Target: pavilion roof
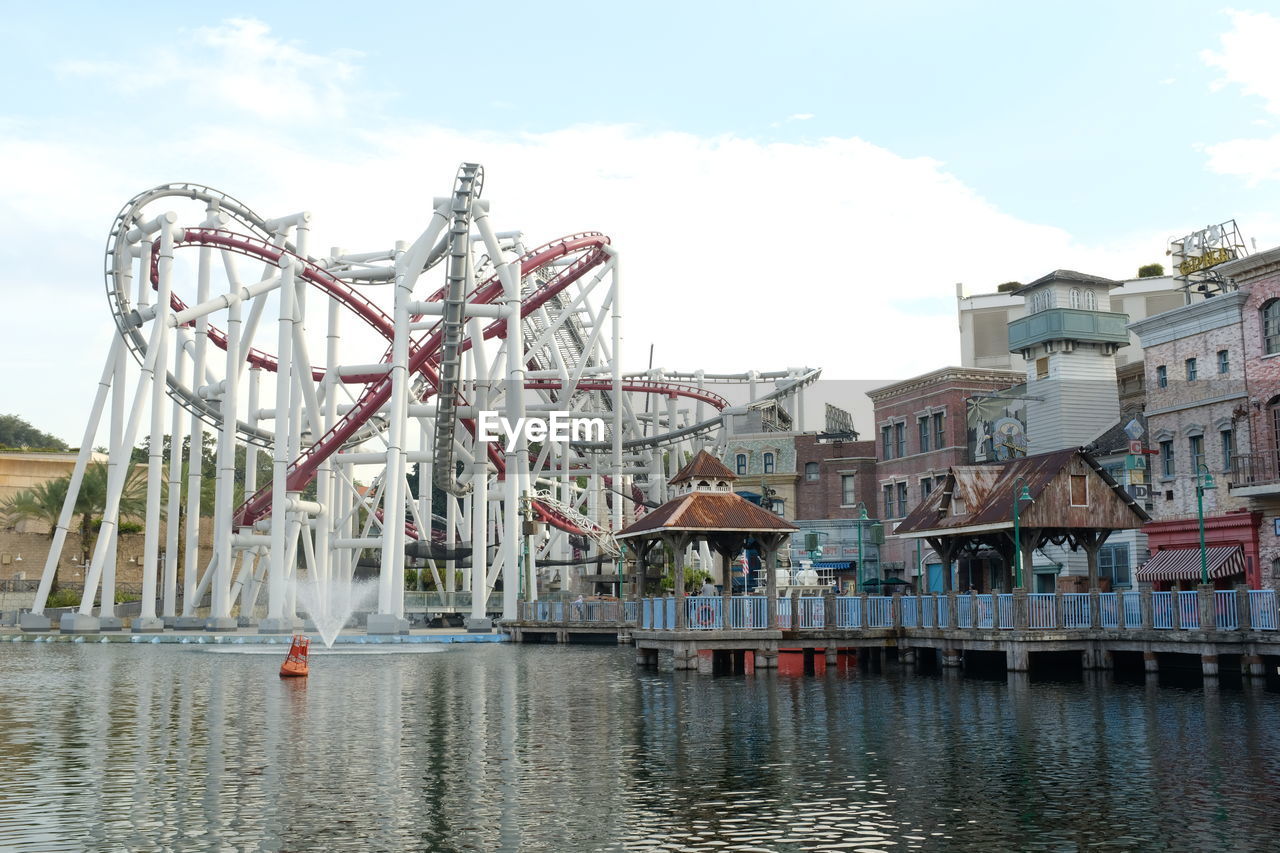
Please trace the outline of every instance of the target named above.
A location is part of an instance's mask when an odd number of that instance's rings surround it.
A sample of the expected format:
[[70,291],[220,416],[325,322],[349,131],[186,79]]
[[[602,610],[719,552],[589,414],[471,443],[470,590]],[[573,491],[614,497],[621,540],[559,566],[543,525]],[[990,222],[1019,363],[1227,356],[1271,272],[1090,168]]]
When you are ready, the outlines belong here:
[[700,450],[689,462],[685,464],[669,482],[674,484],[694,479],[721,479],[731,481],[736,480],[737,476],[721,461],[705,450]]
[[[1013,502],[1017,480],[1022,480],[1035,504],[1034,508],[1023,506],[1023,523],[1057,527],[1083,526],[1113,529],[1137,528],[1150,519],[1147,513],[1090,455],[1079,448],[1069,448],[1048,453],[1022,457],[997,464],[952,467],[942,488],[936,489],[893,530],[895,535],[942,535],[1009,528],[1013,526]],[[1086,463],[1085,470],[1102,481],[1101,486],[1111,494],[1095,507],[1073,507],[1063,504],[1060,484],[1063,473],[1076,459]],[[952,511],[953,506],[962,506],[964,511]]]
[[706,532],[785,533],[799,529],[778,516],[735,494],[702,492],[695,491],[672,499],[614,535],[616,539],[649,537],[668,531]]

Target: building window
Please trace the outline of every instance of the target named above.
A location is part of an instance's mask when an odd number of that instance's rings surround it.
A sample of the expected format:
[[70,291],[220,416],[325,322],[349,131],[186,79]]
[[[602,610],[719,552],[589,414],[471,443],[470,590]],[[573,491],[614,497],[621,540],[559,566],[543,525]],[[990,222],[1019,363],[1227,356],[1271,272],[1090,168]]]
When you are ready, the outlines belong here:
[[841,475],[841,484],[842,496],[841,501],[843,506],[852,506],[857,503],[856,496],[855,479],[855,475]]
[[1264,344],[1264,350],[1266,354],[1274,354],[1280,352],[1280,300],[1270,300],[1261,309]]
[[1221,350],[1217,352],[1217,356],[1218,374],[1227,374],[1230,370],[1230,365],[1229,350]]
[[816,462],[807,462],[804,469],[806,482],[814,482],[820,480],[820,473],[819,464]]
[[920,480],[920,486],[921,502],[923,502],[929,498],[932,490],[932,479],[927,477]]
[[772,474],[775,470],[775,458],[774,454],[770,452],[763,453],[763,472],[766,474]]
[[1049,361],[1048,357],[1041,357],[1036,359],[1035,363],[1036,375],[1036,379],[1039,380],[1047,379],[1049,375]]
[[940,450],[947,446],[944,435],[945,417],[945,412],[937,412],[932,415],[933,423],[933,444],[935,449]]
[[883,459],[888,460],[893,459],[892,427],[886,426],[882,428],[882,453]]
[[1202,435],[1189,436],[1189,446],[1191,469],[1193,475],[1197,475],[1200,471],[1200,467],[1203,463],[1203,455],[1204,443]]
[[1168,440],[1159,442],[1162,476],[1165,477],[1173,477],[1175,469],[1174,462],[1173,444],[1171,440]]
[[891,518],[895,517],[894,512],[894,497],[892,485],[885,485],[883,488],[883,498],[884,508],[883,513],[885,518]]
[[1185,360],[1186,381],[1195,381],[1197,377],[1197,362],[1196,358],[1190,358]]
[[747,474],[747,455],[743,453],[736,454],[735,461],[736,471],[737,475],[742,476]]
[[894,425],[895,454],[898,459],[906,455],[905,423],[900,422]]
[[1099,577],[1111,580],[1111,590],[1123,587],[1131,587],[1129,546],[1124,544],[1105,545],[1099,550],[1097,562]]
[[928,452],[930,449],[930,440],[929,417],[925,416],[918,419],[919,443],[920,452]]
[[1070,292],[1070,307],[1073,309],[1077,309],[1081,308],[1081,292],[1079,288],[1072,288]]
[[1088,310],[1097,310],[1097,294],[1092,290],[1086,290],[1084,296],[1084,307]]
[[1227,472],[1232,471],[1232,465],[1234,450],[1234,437],[1232,429],[1225,429],[1220,432],[1222,451],[1222,471]]
[[1167,367],[1164,365],[1160,365],[1156,367],[1156,379],[1157,387],[1162,388],[1166,388],[1168,383],[1167,376]]
[[1088,498],[1087,475],[1070,475],[1070,498],[1072,506],[1088,506]]
[[896,484],[897,492],[897,503],[898,517],[904,517],[907,515],[908,493],[908,483],[904,481]]

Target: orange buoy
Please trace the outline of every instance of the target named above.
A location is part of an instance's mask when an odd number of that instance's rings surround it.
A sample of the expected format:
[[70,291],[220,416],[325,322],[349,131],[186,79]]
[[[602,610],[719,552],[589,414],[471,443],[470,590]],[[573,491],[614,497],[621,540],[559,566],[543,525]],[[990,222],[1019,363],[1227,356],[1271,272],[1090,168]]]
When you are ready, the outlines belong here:
[[303,635],[294,635],[288,655],[281,667],[280,672],[280,677],[305,677],[309,674],[308,659],[309,638]]

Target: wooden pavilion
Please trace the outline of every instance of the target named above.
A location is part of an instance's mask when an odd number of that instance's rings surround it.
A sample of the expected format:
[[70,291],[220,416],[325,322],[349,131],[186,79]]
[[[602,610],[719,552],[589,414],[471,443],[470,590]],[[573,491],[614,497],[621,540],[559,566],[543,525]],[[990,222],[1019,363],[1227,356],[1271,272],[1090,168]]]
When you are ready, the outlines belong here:
[[1113,531],[1141,527],[1151,517],[1083,448],[1072,448],[1010,460],[999,464],[951,467],[942,488],[937,489],[899,524],[893,535],[911,539],[924,539],[944,562],[944,591],[951,591],[950,565],[961,555],[989,549],[999,554],[1005,567],[1006,589],[1013,589],[1014,523],[1014,501],[1020,499],[1024,485],[1031,500],[1021,500],[1018,511],[1024,576],[1030,569],[1033,550],[1050,543],[1086,552],[1089,589],[1098,589],[1098,551]]
[[734,493],[732,485],[737,475],[704,449],[685,465],[669,483],[675,496],[615,535],[615,539],[629,547],[636,556],[636,594],[642,597],[648,559],[654,547],[660,543],[666,544],[675,557],[674,594],[676,598],[676,630],[687,627],[684,600],[685,554],[690,545],[703,540],[721,559],[725,591],[728,595],[734,562],[749,538],[759,545],[762,565],[765,569],[767,594],[771,601],[777,594],[775,566],[777,553],[791,533],[798,529],[780,517]]

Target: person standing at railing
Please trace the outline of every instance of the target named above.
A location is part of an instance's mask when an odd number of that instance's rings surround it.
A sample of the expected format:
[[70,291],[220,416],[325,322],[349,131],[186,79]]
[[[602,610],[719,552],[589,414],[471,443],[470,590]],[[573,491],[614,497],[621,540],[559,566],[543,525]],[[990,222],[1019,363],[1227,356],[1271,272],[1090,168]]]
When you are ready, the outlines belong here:
[[583,618],[585,609],[585,600],[583,595],[579,593],[579,596],[574,600],[572,604],[574,612],[579,619]]
[[700,592],[700,595],[706,597],[715,597],[718,593],[716,587],[712,582],[710,578],[705,579]]

